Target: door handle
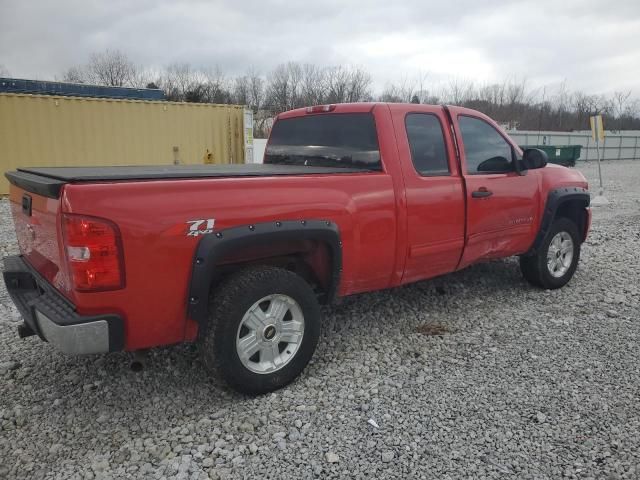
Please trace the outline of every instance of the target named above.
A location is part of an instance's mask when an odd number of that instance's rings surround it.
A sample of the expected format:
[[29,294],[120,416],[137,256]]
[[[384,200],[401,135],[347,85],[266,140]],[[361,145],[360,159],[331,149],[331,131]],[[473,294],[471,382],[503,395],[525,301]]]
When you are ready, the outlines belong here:
[[493,192],[488,190],[484,187],[482,187],[478,190],[472,192],[472,198],[485,198],[490,196],[493,195]]

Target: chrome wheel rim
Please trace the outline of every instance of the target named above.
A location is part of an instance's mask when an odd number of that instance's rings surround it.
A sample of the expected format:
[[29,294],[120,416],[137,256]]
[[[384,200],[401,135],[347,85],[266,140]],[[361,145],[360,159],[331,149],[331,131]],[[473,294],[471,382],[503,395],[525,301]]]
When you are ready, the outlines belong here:
[[563,231],[556,234],[550,242],[547,254],[547,266],[550,274],[555,278],[559,278],[565,275],[571,266],[574,253],[574,245],[571,237],[568,233]]
[[305,324],[302,310],[297,302],[291,297],[281,294],[274,294],[262,298],[256,302],[248,309],[239,325],[236,338],[236,351],[241,362],[247,369],[255,373],[264,374],[272,373],[285,367],[293,358],[297,352],[302,342]]

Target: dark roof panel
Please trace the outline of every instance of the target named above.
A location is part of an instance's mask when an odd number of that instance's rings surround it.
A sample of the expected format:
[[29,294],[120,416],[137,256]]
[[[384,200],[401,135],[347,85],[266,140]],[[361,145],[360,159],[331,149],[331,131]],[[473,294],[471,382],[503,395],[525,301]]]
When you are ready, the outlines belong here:
[[164,92],[159,89],[147,89],[103,86],[60,82],[5,78],[0,78],[0,93],[16,93],[50,95],[86,97],[160,101],[165,100]]

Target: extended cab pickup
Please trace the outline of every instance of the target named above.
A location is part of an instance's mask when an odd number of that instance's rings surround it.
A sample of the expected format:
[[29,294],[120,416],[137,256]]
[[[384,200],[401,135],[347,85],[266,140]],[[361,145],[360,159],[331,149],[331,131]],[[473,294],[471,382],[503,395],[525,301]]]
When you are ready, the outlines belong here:
[[315,106],[279,114],[273,127],[262,165],[71,168],[30,168],[6,173],[11,183],[10,199],[21,255],[5,258],[5,284],[26,322],[19,327],[20,336],[36,335],[68,353],[88,354],[123,350],[136,351],[179,342],[198,342],[204,366],[240,391],[260,394],[292,382],[310,360],[319,338],[321,315],[319,304],[331,302],[335,297],[388,288],[460,270],[477,262],[519,255],[522,273],[530,283],[546,289],[560,288],[572,278],[591,222],[586,179],[577,171],[549,164],[540,150],[522,151],[492,120],[477,111],[456,107],[375,103]]

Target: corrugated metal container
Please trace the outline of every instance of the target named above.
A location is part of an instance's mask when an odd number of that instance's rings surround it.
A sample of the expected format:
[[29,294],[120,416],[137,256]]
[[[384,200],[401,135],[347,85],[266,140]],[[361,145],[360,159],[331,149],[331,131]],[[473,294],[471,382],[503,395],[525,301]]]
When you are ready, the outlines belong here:
[[[18,167],[41,166],[61,166],[154,165],[180,163],[187,164],[212,163],[244,163],[244,110],[243,106],[68,97],[16,94],[0,94],[0,168],[3,173]],[[0,193],[8,194],[9,183],[3,175],[0,181]]]

